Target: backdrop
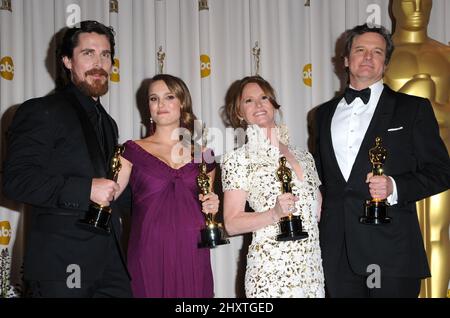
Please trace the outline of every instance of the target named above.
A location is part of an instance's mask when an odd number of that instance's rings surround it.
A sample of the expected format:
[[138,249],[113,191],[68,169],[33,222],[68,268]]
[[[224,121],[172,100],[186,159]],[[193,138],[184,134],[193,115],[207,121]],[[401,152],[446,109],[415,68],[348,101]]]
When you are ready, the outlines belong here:
[[[67,25],[87,19],[94,19],[114,27],[117,36],[116,61],[108,95],[102,98],[102,103],[120,126],[120,142],[139,138],[146,133],[142,126],[148,120],[142,117],[137,98],[144,87],[142,81],[161,71],[157,56],[164,56],[163,71],[184,78],[192,94],[195,113],[211,127],[222,133],[212,145],[217,155],[223,154],[227,140],[229,149],[232,145],[225,137],[225,126],[221,116],[221,109],[227,89],[235,80],[257,72],[273,84],[283,111],[283,121],[290,127],[293,142],[303,147],[307,147],[307,114],[314,107],[334,96],[341,87],[341,80],[334,72],[340,67],[334,65],[337,39],[347,29],[365,22],[381,24],[391,30],[390,0],[203,0],[38,0],[0,0],[0,107],[3,131],[8,124],[15,106],[27,99],[47,94],[54,89],[56,70],[54,48],[55,34]],[[0,250],[2,254],[2,294],[10,285],[16,285],[20,280],[20,267],[23,248],[23,219],[20,206],[2,199],[0,211]],[[231,244],[212,250],[212,256],[216,297],[231,297],[242,296],[244,237],[231,237]],[[434,0],[428,35],[441,42],[450,43],[450,2],[445,0]],[[8,280],[11,253],[14,258],[10,283]]]

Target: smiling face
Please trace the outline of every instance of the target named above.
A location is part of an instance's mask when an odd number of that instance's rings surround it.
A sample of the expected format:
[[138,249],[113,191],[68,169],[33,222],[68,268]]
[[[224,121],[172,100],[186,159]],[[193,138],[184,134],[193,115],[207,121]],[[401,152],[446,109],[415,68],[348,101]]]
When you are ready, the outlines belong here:
[[392,7],[392,11],[396,19],[398,26],[403,29],[411,31],[417,31],[427,27],[430,17],[432,5],[432,0],[398,0],[393,2]]
[[108,90],[108,85],[109,75],[112,68],[110,43],[107,36],[92,32],[93,33],[80,33],[78,40],[78,44],[73,50],[73,56],[70,58],[66,56],[63,57],[63,62],[66,68],[70,70],[72,82],[78,87],[87,95],[95,98],[104,95]]
[[160,126],[171,126],[178,127],[180,124],[181,109],[182,105],[180,100],[174,93],[170,91],[166,83],[162,80],[157,80],[152,83],[149,88],[149,107],[151,116],[157,127]]
[[385,68],[386,54],[386,42],[382,35],[373,32],[369,32],[356,36],[353,40],[352,46],[348,57],[345,57],[345,66],[348,67],[350,76],[350,84],[356,88],[359,89],[367,87],[382,79]]
[[255,124],[262,128],[275,128],[275,123],[274,119],[275,115],[275,109],[273,105],[270,100],[270,98],[257,83],[248,83],[244,88],[239,102],[240,108],[240,114],[249,125]]

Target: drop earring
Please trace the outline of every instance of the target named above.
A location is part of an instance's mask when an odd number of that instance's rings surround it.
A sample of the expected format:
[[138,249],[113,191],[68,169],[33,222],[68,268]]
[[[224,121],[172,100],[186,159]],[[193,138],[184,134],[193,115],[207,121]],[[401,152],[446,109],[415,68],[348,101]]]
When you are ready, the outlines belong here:
[[148,135],[152,135],[154,132],[154,122],[152,117],[150,117],[150,127],[149,131],[150,129],[150,134]]

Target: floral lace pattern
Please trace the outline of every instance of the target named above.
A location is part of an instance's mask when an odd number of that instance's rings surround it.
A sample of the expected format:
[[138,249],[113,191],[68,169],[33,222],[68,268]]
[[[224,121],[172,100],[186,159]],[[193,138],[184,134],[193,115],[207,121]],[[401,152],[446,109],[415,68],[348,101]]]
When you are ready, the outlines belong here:
[[[294,241],[280,242],[275,240],[278,230],[278,224],[270,225],[253,232],[253,238],[247,256],[247,265],[245,281],[245,288],[247,297],[324,297],[324,280],[319,242],[319,233],[317,221],[318,198],[317,194],[320,183],[313,158],[310,153],[292,146],[289,142],[288,132],[286,126],[279,126],[275,131],[280,142],[287,145],[289,149],[301,166],[303,171],[303,181],[299,180],[288,162],[287,166],[292,169],[293,193],[301,199],[296,202],[296,214],[301,216],[303,228],[309,235],[306,239]],[[247,200],[250,206],[256,213],[266,211],[275,206],[276,197],[281,194],[281,188],[276,176],[276,171],[279,166],[280,151],[267,138],[263,129],[251,124],[247,129],[248,142],[240,148],[224,155],[222,159],[222,182],[224,191],[240,189],[247,192]]]

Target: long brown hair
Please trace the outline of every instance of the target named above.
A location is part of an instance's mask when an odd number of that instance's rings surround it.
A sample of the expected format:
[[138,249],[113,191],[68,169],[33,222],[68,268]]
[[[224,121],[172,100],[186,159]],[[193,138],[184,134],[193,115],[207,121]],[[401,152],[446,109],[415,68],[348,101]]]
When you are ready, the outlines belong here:
[[[191,157],[195,156],[194,155],[194,135],[195,137],[194,128],[194,123],[197,118],[193,112],[192,101],[191,95],[189,90],[187,86],[183,80],[175,76],[167,74],[158,74],[151,79],[148,88],[149,89],[154,82],[159,81],[163,81],[167,86],[170,92],[174,94],[180,101],[181,105],[180,114],[180,122],[179,124],[180,128],[186,128],[190,133],[190,137],[189,142],[184,145],[191,148]],[[150,136],[154,133],[156,129],[156,125],[154,122],[150,124]],[[180,135],[180,140],[187,141],[185,135],[184,138]],[[149,100],[147,100],[148,104],[149,106]],[[147,95],[147,99],[149,98]]]
[[[163,81],[167,86],[170,92],[174,94],[180,101],[182,106],[180,112],[180,127],[188,129],[193,137],[194,131],[194,122],[197,118],[193,112],[192,104],[192,100],[190,92],[187,86],[182,79],[172,75],[166,74],[158,74],[152,78],[149,84],[149,89],[154,82],[159,81]],[[155,131],[156,127],[155,123],[152,124],[150,135]]]

